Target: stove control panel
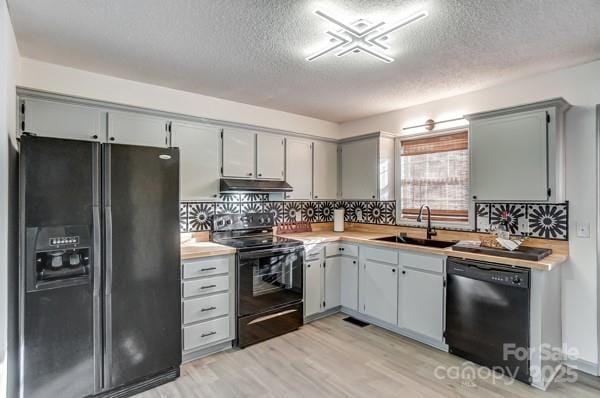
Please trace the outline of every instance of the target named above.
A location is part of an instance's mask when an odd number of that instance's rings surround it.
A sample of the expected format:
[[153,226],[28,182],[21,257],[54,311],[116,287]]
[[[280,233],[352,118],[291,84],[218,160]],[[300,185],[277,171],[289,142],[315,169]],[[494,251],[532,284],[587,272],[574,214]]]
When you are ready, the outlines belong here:
[[273,218],[270,213],[256,213],[254,214],[234,214],[216,215],[214,218],[214,222],[213,229],[216,231],[222,231],[244,229],[249,229],[269,227],[270,228],[274,226]]

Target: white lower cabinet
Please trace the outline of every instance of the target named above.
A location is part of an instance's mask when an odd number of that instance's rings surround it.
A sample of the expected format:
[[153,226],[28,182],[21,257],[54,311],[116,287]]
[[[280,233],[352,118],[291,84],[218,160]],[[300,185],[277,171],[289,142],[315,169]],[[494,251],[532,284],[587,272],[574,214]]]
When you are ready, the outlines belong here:
[[413,332],[441,342],[443,337],[443,312],[444,308],[443,281],[443,274],[439,274],[405,267],[401,272],[400,279],[399,312],[398,326]]
[[341,296],[341,306],[357,311],[358,310],[359,272],[358,261],[356,258],[348,257],[340,257],[341,264],[340,264]]
[[235,257],[231,255],[184,260],[182,266],[182,335],[183,361],[185,362],[205,355],[219,346],[230,342],[235,339]]
[[380,263],[368,260],[363,260],[361,264],[359,276],[360,282],[359,293],[359,312],[380,320],[390,324],[397,324],[398,314],[398,266],[389,264]]
[[322,296],[322,263],[320,257],[316,260],[305,262],[305,287],[304,312],[305,318],[321,312]]
[[324,295],[323,310],[331,309],[339,306],[341,299],[341,257],[334,257],[325,259],[324,280]]

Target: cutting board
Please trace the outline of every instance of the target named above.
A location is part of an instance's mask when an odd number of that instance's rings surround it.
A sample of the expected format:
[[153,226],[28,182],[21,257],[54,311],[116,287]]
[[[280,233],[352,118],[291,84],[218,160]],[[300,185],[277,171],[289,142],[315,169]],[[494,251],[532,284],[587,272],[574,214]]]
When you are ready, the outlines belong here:
[[456,245],[452,247],[452,251],[458,251],[482,254],[503,257],[520,259],[534,261],[538,261],[546,257],[552,253],[552,249],[530,247],[522,246],[515,250],[511,251],[504,249],[484,247],[472,247]]

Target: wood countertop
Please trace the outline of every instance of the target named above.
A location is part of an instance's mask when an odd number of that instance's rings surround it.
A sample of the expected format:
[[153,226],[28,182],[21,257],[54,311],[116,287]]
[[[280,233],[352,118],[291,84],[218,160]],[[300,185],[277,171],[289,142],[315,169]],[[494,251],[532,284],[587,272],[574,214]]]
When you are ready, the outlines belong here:
[[209,257],[214,256],[234,254],[237,251],[234,248],[211,242],[196,242],[192,243],[185,243],[181,245],[181,259],[184,260],[196,258]]
[[554,251],[551,255],[539,261],[524,260],[490,255],[475,253],[462,252],[454,251],[450,248],[435,248],[373,240],[381,237],[393,235],[388,232],[362,231],[348,231],[344,232],[322,231],[287,234],[282,236],[303,241],[307,245],[316,245],[329,242],[344,241],[383,247],[394,249],[400,249],[432,254],[491,262],[512,266],[516,266],[540,270],[549,271],[568,260],[568,255],[563,253]]

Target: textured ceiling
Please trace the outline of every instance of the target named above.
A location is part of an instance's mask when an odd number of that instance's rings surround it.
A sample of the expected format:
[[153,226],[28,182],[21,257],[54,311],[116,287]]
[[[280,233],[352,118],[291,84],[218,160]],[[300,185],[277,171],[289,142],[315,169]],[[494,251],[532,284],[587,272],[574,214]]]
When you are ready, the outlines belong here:
[[[7,0],[22,56],[100,73],[335,121],[345,121],[471,91],[530,74],[572,65],[600,58],[600,0],[347,0],[341,1],[263,0]],[[304,58],[328,43],[323,31],[335,27],[312,12],[319,7],[349,22],[359,19],[392,23],[420,10],[428,10],[428,17],[391,34],[387,42],[392,48],[385,53],[397,60],[388,64],[363,53],[340,57],[330,54],[308,63]]]

